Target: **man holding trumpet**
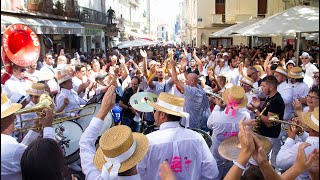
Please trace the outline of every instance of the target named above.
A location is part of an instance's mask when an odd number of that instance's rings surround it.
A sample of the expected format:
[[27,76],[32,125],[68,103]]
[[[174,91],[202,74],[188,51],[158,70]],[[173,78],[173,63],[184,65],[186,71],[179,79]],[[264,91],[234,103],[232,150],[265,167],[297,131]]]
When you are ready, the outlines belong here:
[[51,109],[44,109],[43,111],[44,117],[40,119],[39,123],[44,129],[40,128],[34,131],[30,130],[24,138],[22,142],[20,143],[17,142],[16,139],[11,136],[14,130],[15,113],[21,109],[22,105],[17,103],[12,103],[4,93],[1,93],[1,179],[8,180],[17,180],[21,179],[21,175],[20,160],[22,155],[24,151],[31,142],[35,140],[40,136],[40,132],[43,131],[43,138],[55,139],[55,130],[51,127],[53,120],[53,113]]

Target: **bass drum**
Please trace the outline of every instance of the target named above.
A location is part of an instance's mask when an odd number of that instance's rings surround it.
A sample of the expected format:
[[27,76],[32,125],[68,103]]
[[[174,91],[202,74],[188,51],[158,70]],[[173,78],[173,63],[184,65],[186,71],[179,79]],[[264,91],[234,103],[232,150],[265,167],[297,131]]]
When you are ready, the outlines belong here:
[[55,131],[55,136],[56,140],[62,148],[67,164],[70,164],[78,160],[80,157],[79,152],[80,154],[80,149],[79,142],[83,132],[83,130],[80,125],[74,122],[70,121],[66,121],[61,123],[53,125],[52,126]]
[[[78,119],[77,118],[77,123],[81,126],[84,131],[86,130],[86,129],[89,125],[93,117],[96,117],[96,115],[101,107],[101,104],[97,103],[93,103],[89,105],[91,106],[95,106],[96,108],[96,110],[94,114],[92,115],[85,116]],[[105,118],[103,127],[99,133],[99,137],[100,136],[107,130],[113,126],[113,118],[111,112],[109,112]],[[93,109],[90,108],[86,109],[80,110],[78,114],[81,116],[81,115],[90,113],[92,110]]]
[[[212,140],[210,135],[204,131],[200,129],[192,128],[187,128],[194,131],[198,133],[203,137],[209,148],[211,148],[212,144]],[[146,135],[155,131],[159,130],[159,127],[154,126],[156,125],[150,125],[152,126],[148,126],[143,132],[144,135]]]

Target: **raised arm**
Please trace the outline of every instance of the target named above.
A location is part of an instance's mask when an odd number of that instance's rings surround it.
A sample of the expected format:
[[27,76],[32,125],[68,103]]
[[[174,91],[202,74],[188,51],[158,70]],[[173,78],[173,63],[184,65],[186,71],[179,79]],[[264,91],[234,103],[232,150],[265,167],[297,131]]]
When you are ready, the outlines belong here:
[[177,88],[184,92],[184,83],[182,81],[178,80],[177,76],[176,67],[176,61],[172,60],[170,62],[172,66],[172,75],[171,79],[174,84],[176,84]]
[[123,55],[121,55],[120,58],[119,62],[121,63],[121,66],[124,73],[123,72],[121,78],[122,80],[123,81],[128,77],[129,73],[129,71],[126,65],[125,64],[125,59]]
[[203,71],[203,65],[201,61],[197,56],[196,53],[196,49],[194,49],[193,54],[193,56],[196,61],[198,66],[198,71],[199,69],[200,73]]
[[141,49],[140,52],[140,53],[143,58],[143,74],[147,79],[148,77],[147,62],[147,55],[146,51]]

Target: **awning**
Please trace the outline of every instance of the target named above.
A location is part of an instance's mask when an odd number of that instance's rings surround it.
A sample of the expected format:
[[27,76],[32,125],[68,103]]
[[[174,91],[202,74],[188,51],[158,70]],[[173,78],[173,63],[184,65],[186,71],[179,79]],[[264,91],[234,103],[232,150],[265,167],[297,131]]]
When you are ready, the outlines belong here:
[[138,33],[131,31],[127,31],[126,33],[130,36],[132,36],[136,38],[144,39],[148,40],[152,40],[151,37],[145,34]]
[[230,35],[240,29],[248,26],[255,23],[260,20],[262,19],[250,19],[250,20],[236,24],[229,27],[223,29],[214,33],[210,34],[210,36],[217,37],[226,37]]
[[2,35],[5,29],[4,27],[7,27],[12,24],[16,24],[18,23],[26,25],[30,27],[37,34],[79,34],[77,35],[84,34],[84,32],[85,28],[78,23],[73,22],[63,21],[45,19],[26,17],[19,17],[15,16],[3,15],[1,13],[1,33]]
[[236,33],[243,36],[251,36],[266,35],[270,36],[287,35],[285,36],[291,35],[295,35],[300,32],[319,32],[319,7],[303,6],[296,6],[286,10],[274,15],[268,17],[262,20],[250,25],[240,29],[235,32]]

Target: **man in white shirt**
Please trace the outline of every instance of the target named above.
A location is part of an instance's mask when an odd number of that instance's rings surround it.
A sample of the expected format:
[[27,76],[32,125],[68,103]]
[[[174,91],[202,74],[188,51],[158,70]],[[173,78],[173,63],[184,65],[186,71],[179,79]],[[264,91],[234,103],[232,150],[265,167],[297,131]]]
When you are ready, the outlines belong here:
[[[58,80],[58,84],[60,85],[61,89],[60,93],[56,96],[56,111],[60,112],[62,111],[66,111],[78,108],[82,107],[80,106],[86,104],[86,101],[80,97],[79,96],[72,88],[73,88],[72,82],[72,78],[67,74],[61,75]],[[72,116],[72,117],[76,115],[75,113],[65,113],[66,116]],[[64,99],[68,99],[68,103],[65,103],[66,100]]]
[[10,79],[7,80],[2,88],[2,89],[7,95],[9,99],[13,94],[18,94],[27,95],[26,90],[30,88],[32,83],[32,81],[26,80],[25,77],[26,68],[24,67],[19,66],[13,63],[12,70],[13,71],[11,76]]
[[224,74],[224,73],[229,71],[229,66],[225,65],[224,59],[220,58],[219,60],[218,58],[218,66],[216,66],[214,72],[216,77],[217,76]]
[[51,53],[47,53],[45,56],[43,67],[40,69],[40,73],[43,74],[49,74],[52,79],[55,77],[55,73],[53,68],[53,64],[54,60],[52,55]]
[[216,100],[216,105],[208,119],[207,123],[207,127],[212,129],[212,142],[213,146],[212,149],[212,153],[214,157],[217,161],[219,169],[219,174],[218,179],[220,179],[227,174],[227,173],[232,166],[232,162],[225,159],[219,154],[218,149],[219,145],[226,139],[233,136],[237,136],[239,131],[238,124],[243,117],[246,121],[250,121],[250,114],[246,110],[240,108],[246,107],[249,98],[246,97],[244,89],[239,86],[232,86],[231,88],[227,89],[222,93],[222,97],[224,101],[227,106],[225,110],[223,111],[220,110],[221,106],[220,100]]
[[80,97],[85,98],[86,98],[87,93],[91,90],[93,85],[90,80],[86,77],[86,67],[83,65],[78,64],[78,65],[75,66],[75,75],[76,76],[72,77],[73,87],[73,89]]
[[310,63],[310,57],[308,53],[306,52],[305,52],[300,56],[302,63],[302,68],[305,72],[304,82],[308,85],[309,88],[313,86],[312,85],[314,84],[313,76],[313,73],[319,71],[317,67],[314,64]]
[[228,60],[229,68],[229,69],[226,74],[227,74],[228,78],[228,82],[234,85],[239,85],[240,75],[238,67],[239,63],[239,62],[236,58],[232,58]]
[[149,142],[149,149],[146,156],[144,158],[137,166],[138,172],[143,180],[156,180],[160,179],[157,175],[159,171],[160,164],[164,161],[167,161],[170,165],[171,170],[174,172],[177,179],[216,179],[219,173],[216,162],[211,153],[205,141],[201,135],[189,129],[181,127],[179,124],[181,117],[189,117],[188,113],[183,112],[184,100],[185,99],[163,92],[159,94],[158,102],[149,104],[156,109],[154,115],[156,126],[160,126],[159,131],[153,132],[147,135]]
[[[11,135],[14,129],[15,113],[22,107],[21,104],[11,103],[7,96],[3,93],[1,93],[1,179],[6,180],[21,180],[21,171],[20,162],[22,155],[27,147],[32,141],[37,139],[40,135],[40,131],[36,132],[31,129],[20,144]],[[48,138],[55,139],[55,133],[53,128],[51,127],[53,119],[53,112],[48,109],[44,110],[46,116],[40,120],[40,124],[44,127],[43,132],[43,138]]]
[[283,68],[283,67],[278,66],[273,75],[276,77],[279,84],[277,87],[277,90],[280,94],[285,104],[284,120],[288,121],[289,120],[293,117],[294,113],[294,110],[292,105],[293,99],[293,87],[288,84],[287,82],[288,70]]
[[[306,131],[300,138],[305,142],[309,143],[311,145],[304,150],[307,157],[315,148],[319,149],[319,107],[316,107],[314,111],[311,113],[307,112],[302,114],[303,119],[301,119],[303,123],[307,126]],[[289,129],[288,133],[288,137],[286,140],[284,144],[281,148],[277,156],[276,162],[279,167],[283,169],[288,169],[295,163],[298,152],[298,149],[299,145],[303,142],[299,142],[295,140],[296,135],[298,128]],[[306,179],[310,179],[309,173],[305,172],[304,172],[296,179],[301,180]],[[309,134],[305,133],[308,132]]]
[[[132,133],[128,127],[120,125],[107,130],[101,137],[99,141],[99,149],[96,151],[95,143],[103,126],[104,122],[103,120],[113,107],[115,103],[116,96],[115,91],[115,86],[111,85],[107,92],[104,95],[100,109],[96,116],[92,120],[90,124],[86,129],[81,137],[79,144],[80,146],[80,155],[83,172],[87,179],[103,180],[107,179],[114,180],[118,179],[137,180],[141,179],[136,169],[136,164],[146,155],[148,148],[148,140],[143,134],[137,133]],[[111,172],[107,172],[110,166]],[[131,144],[126,144],[127,142],[131,142]],[[112,140],[116,137],[116,141]],[[112,158],[107,156],[112,155]]]
[[293,99],[300,99],[304,98],[308,95],[309,89],[308,85],[304,82],[303,83],[304,75],[301,68],[299,67],[294,67],[290,69],[288,73],[288,77],[290,78],[290,83],[289,83],[293,88],[294,89],[293,94]]

